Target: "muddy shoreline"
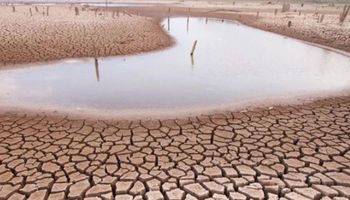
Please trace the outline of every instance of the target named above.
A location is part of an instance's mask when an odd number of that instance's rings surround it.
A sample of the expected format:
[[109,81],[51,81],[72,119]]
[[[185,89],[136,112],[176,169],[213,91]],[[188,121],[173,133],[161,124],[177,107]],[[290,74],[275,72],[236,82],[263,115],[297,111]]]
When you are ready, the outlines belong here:
[[[326,40],[309,35],[302,34],[283,28],[277,26],[272,28],[259,20],[254,15],[248,14],[243,11],[233,11],[222,13],[216,9],[208,8],[198,8],[176,7],[173,6],[170,8],[166,6],[147,7],[143,7],[133,7],[111,8],[107,9],[109,13],[120,12],[125,12],[137,18],[151,17],[157,19],[172,17],[182,17],[186,16],[193,17],[202,17],[215,18],[221,20],[234,20],[246,25],[272,32],[284,35],[304,41],[309,42],[313,45],[322,45],[319,47],[330,47],[330,50],[340,51],[344,51],[347,56],[350,51],[350,46],[343,49],[344,45],[336,45],[340,43],[331,44]],[[258,103],[255,102],[253,105],[248,105],[249,109],[259,109],[263,107],[270,107],[274,105],[281,106],[287,106],[286,104],[290,103],[294,106],[308,104],[308,105],[322,101],[322,99],[326,101],[330,99],[335,99],[339,98],[333,95],[321,98],[313,99],[310,96],[307,101],[296,101],[292,102],[287,100],[285,104],[277,103],[272,103],[267,101]],[[80,113],[72,112],[43,111],[35,111],[43,115],[64,115],[73,116],[81,118],[90,118],[103,117],[95,114],[91,115],[91,113],[87,112]],[[205,111],[196,112],[189,115],[193,116],[207,113],[212,114],[224,112],[225,110],[236,111],[239,109],[244,109],[242,105],[247,105],[242,103],[240,107],[229,107],[227,106],[223,109],[205,109]],[[22,112],[36,114],[31,111],[32,109],[11,108],[5,105],[0,109],[2,114],[12,110],[20,113]],[[336,94],[341,98],[349,99],[349,93],[347,92],[340,93]],[[118,116],[115,112],[113,115],[109,115],[110,118],[118,118]],[[164,119],[164,116],[173,117],[176,115],[162,115],[162,117],[155,117]],[[178,117],[186,117],[186,114],[182,114]],[[25,65],[17,65],[21,67]],[[130,115],[123,115],[130,117]],[[153,118],[148,116],[146,118]],[[139,118],[143,118],[145,117],[138,117]]]
[[[8,111],[0,106],[0,199],[109,199],[167,199],[171,200],[188,199],[286,199],[294,200],[305,199],[350,199],[350,95],[348,90],[344,96],[340,95],[298,104],[278,105],[267,107],[260,107],[238,111],[230,110],[185,117],[174,117],[167,119],[131,119],[121,120],[115,116],[107,119],[99,118],[92,118],[86,115],[77,116],[18,109]],[[136,9],[135,14],[140,15]]]
[[101,120],[109,121],[110,120],[121,121],[126,120],[130,121],[149,120],[183,119],[194,118],[201,116],[208,116],[227,113],[234,113],[236,114],[250,112],[257,112],[273,110],[279,111],[280,110],[288,107],[292,107],[296,109],[301,109],[304,107],[323,107],[333,102],[334,104],[350,102],[349,90],[337,92],[330,94],[322,94],[326,96],[304,95],[289,97],[271,97],[261,98],[229,104],[225,104],[214,106],[202,106],[181,108],[165,109],[139,109],[117,111],[109,110],[101,110],[97,108],[60,107],[56,106],[46,107],[20,104],[15,106],[4,104],[0,104],[0,115],[16,115],[14,114],[33,116],[47,116],[52,118],[65,116],[70,119]]
[[56,117],[11,113],[0,115],[1,170],[0,197],[6,199],[79,199],[99,197],[110,200],[115,199],[150,199],[154,197],[158,199],[199,199],[203,196],[214,199],[289,199],[293,200],[304,199],[329,199],[328,194],[337,199],[348,199],[350,145],[349,140],[350,98],[337,98],[302,106],[286,106],[240,113],[228,112],[212,115],[204,115],[182,119],[122,121],[111,120],[69,118],[65,116]]
[[[160,19],[170,17],[199,17],[216,18],[220,20],[235,20],[245,25],[297,39],[313,44],[319,45],[350,53],[350,39],[346,39],[346,35],[350,35],[350,23],[346,21],[342,26],[335,25],[328,27],[330,22],[336,24],[333,19],[336,15],[334,11],[322,12],[330,15],[328,24],[322,25],[306,18],[316,18],[310,10],[305,10],[300,18],[296,10],[285,13],[280,13],[274,16],[271,8],[231,8],[226,6],[215,8],[203,6],[199,7],[192,7],[177,5],[131,6],[100,8],[91,6],[85,7],[78,6],[79,16],[74,15],[74,6],[53,6],[49,8],[45,6],[27,6],[18,6],[15,12],[11,11],[11,6],[0,6],[3,13],[0,17],[3,26],[1,34],[5,40],[0,47],[0,63],[8,68],[16,64],[36,63],[52,61],[68,58],[106,57],[110,56],[128,55],[164,49],[174,44],[171,38],[160,26]],[[19,33],[31,36],[35,33],[35,38],[25,36],[21,38]],[[292,26],[288,28],[286,20],[292,21]],[[119,33],[119,37],[114,36],[115,31]],[[67,20],[72,22],[66,25]],[[68,26],[75,27],[70,30]],[[31,10],[32,16],[28,16]],[[49,11],[49,15],[44,14]],[[132,26],[125,25],[132,24]]]
[[[224,8],[220,9],[212,8],[196,8],[190,7],[168,6],[164,6],[144,7],[141,6],[137,7],[122,7],[125,9],[134,14],[139,15],[164,18],[171,17],[202,17],[215,18],[225,20],[234,20],[248,26],[275,33],[289,37],[332,48],[350,53],[350,39],[343,41],[338,38],[342,38],[337,34],[337,30],[333,30],[334,33],[321,37],[320,33],[327,31],[331,31],[331,27],[327,30],[320,29],[320,30],[315,29],[312,33],[309,29],[303,30],[306,27],[291,26],[289,28],[286,21],[285,24],[271,24],[265,21],[264,15],[271,17],[273,11],[267,10],[269,11],[258,9],[249,9],[249,11],[242,9],[228,9]],[[350,35],[350,28],[347,28],[341,36],[346,36],[346,34]],[[304,16],[308,15],[312,16],[314,14],[309,12],[304,12]],[[259,12],[259,17],[256,16],[255,12]],[[290,13],[297,15],[294,11]],[[293,25],[293,19],[289,19],[291,20]],[[116,8],[109,8],[112,10]],[[278,15],[283,15],[282,13]]]

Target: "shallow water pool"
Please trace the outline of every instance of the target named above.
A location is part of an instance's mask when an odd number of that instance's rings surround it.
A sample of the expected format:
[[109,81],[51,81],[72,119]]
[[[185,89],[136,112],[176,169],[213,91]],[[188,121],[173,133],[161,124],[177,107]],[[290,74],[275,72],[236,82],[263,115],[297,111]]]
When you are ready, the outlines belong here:
[[[350,87],[350,58],[340,54],[306,44],[302,42],[275,34],[248,27],[237,23],[201,18],[171,18],[163,22],[164,29],[176,40],[176,45],[165,50],[137,55],[95,59],[69,60],[51,64],[43,64],[34,67],[3,71],[0,71],[0,103],[18,106],[37,106],[41,108],[94,109],[101,111],[119,111],[157,109],[173,111],[203,106],[214,107],[270,97],[288,97],[293,98],[299,95],[319,94],[347,89]],[[198,43],[192,59],[189,54],[196,39]]]

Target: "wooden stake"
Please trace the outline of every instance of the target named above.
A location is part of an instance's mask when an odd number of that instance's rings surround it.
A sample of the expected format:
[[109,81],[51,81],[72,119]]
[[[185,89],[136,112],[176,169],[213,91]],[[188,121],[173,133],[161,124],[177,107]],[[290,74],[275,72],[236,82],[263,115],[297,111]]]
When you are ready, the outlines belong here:
[[76,6],[75,8],[75,14],[76,16],[79,15],[79,10]]
[[99,59],[95,58],[95,64],[96,76],[98,83],[100,80],[99,67],[98,60]]
[[187,24],[186,29],[188,33],[189,30],[189,17],[187,17]]
[[196,39],[193,45],[192,50],[190,54],[192,57],[193,55],[197,44],[197,40]]
[[191,56],[191,63],[193,67],[195,63],[194,62],[194,58],[195,57]]

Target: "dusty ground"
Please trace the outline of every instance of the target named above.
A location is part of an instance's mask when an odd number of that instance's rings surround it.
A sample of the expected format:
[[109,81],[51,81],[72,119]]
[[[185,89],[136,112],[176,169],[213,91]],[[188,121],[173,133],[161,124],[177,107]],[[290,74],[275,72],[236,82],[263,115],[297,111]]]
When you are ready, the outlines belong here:
[[[322,100],[305,105],[276,107],[272,109],[258,109],[244,113],[230,112],[207,116],[203,115],[191,118],[143,121],[110,121],[77,119],[70,117],[56,117],[15,113],[0,113],[0,199],[98,199],[166,199],[170,200],[195,199],[293,199],[297,200],[308,199],[350,199],[350,96]],[[255,10],[241,6],[244,11],[223,11],[207,12],[217,9],[215,4],[210,8],[206,7],[197,9],[173,8],[168,14],[168,8],[163,6],[152,11],[148,8],[140,9],[127,9],[131,12],[150,16],[185,15],[218,17],[228,19],[239,19],[244,23],[262,28],[277,24],[269,29],[276,32],[282,31],[295,37],[342,49],[349,52],[349,42],[347,38],[349,18],[344,25],[335,24],[336,15],[326,15],[323,23],[314,23],[312,11],[305,16],[293,12],[275,15],[269,5],[260,9],[258,19]],[[286,22],[292,19],[292,27],[287,29]]]
[[241,113],[230,112],[209,116],[204,115],[192,118],[145,121],[101,121],[83,120],[61,117],[33,116],[7,113],[0,116],[0,199],[75,199],[91,197],[106,199],[186,199],[299,199],[350,199],[350,97],[340,98],[325,100],[302,106],[277,107],[271,110],[263,109]]
[[16,6],[14,12],[12,6],[0,6],[0,64],[6,64],[34,62],[76,57],[97,57],[115,55],[131,54],[145,51],[149,51],[167,47],[172,44],[171,38],[165,33],[159,25],[159,19],[148,18],[131,15],[122,11],[118,12],[104,12],[87,9],[83,11],[79,7],[79,15],[76,16],[74,7],[60,7],[50,6],[48,17],[47,15],[47,6],[38,6],[38,13],[34,6]]

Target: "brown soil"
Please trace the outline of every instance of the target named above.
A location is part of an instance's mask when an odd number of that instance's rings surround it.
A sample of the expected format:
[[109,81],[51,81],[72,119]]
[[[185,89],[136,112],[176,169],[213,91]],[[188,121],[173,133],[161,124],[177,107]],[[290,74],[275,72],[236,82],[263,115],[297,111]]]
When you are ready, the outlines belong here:
[[312,199],[348,199],[350,195],[350,134],[350,97],[325,100],[301,106],[289,106],[251,111],[245,113],[229,112],[209,116],[203,115],[191,118],[160,120],[115,121],[73,119],[68,117],[50,117],[42,115],[31,115],[14,113],[0,114],[0,199],[28,199],[32,200],[47,199],[167,199],[171,200],[188,199],[283,199],[295,200]]
[[14,13],[11,6],[0,6],[0,36],[1,40],[0,47],[0,66],[6,64],[35,62],[61,59],[65,58],[88,57],[101,57],[115,55],[122,55],[131,54],[159,49],[170,46],[172,43],[170,36],[166,34],[160,26],[160,19],[137,16],[124,12],[104,12],[79,8],[79,15],[76,15],[75,7],[66,7],[50,6],[49,13],[47,17],[47,7],[38,7],[38,12],[34,6],[16,6]]
[[[292,106],[278,106],[271,109],[262,108],[246,112],[228,112],[178,119],[122,121],[114,120],[84,120],[64,116],[60,117],[14,113],[0,113],[0,199],[82,199],[86,198],[121,199],[210,199],[317,199],[350,199],[350,101],[350,96],[325,99],[304,105]],[[198,9],[189,13],[194,16],[205,16],[238,19],[244,23],[265,27],[261,24],[270,23],[268,18],[258,19],[252,15],[225,14]],[[316,36],[315,42],[350,51],[344,45],[348,44],[348,40],[342,40],[330,34]],[[148,15],[166,16],[168,11],[166,7],[153,10],[145,8],[142,12]],[[304,35],[293,33],[293,37],[300,37],[311,42],[311,34]],[[176,15],[187,15],[187,9],[177,10]],[[30,49],[38,55],[44,55],[48,52]],[[292,22],[296,32],[301,30],[296,23]],[[64,44],[75,46],[77,39]],[[277,25],[272,31],[283,31]],[[63,51],[60,58],[68,55]],[[275,22],[284,24],[282,19]],[[140,12],[138,8],[132,12]],[[23,27],[26,23],[19,22]],[[30,36],[36,38],[33,32]],[[98,34],[105,34],[99,30]]]

